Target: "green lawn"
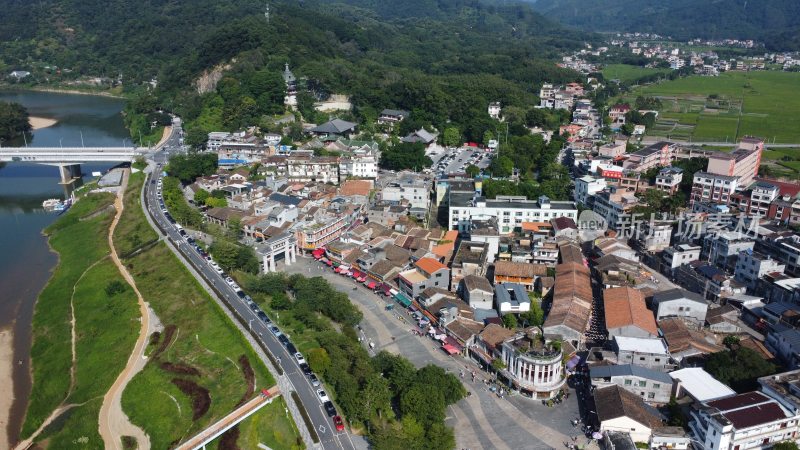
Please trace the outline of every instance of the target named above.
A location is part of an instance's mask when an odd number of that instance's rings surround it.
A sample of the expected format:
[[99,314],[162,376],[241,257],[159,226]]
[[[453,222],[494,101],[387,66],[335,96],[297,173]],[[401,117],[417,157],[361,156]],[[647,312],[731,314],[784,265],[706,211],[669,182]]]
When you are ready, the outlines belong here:
[[[151,358],[145,368],[131,382],[123,393],[123,408],[133,422],[140,426],[150,435],[153,448],[166,448],[176,441],[194,434],[233,410],[246,391],[246,382],[238,361],[241,355],[246,355],[255,372],[256,390],[274,385],[274,381],[251,347],[223,312],[202,289],[189,272],[161,242],[144,252],[126,260],[141,292],[165,326],[174,325],[176,329],[171,344],[160,356],[159,360],[194,367],[200,372],[200,376],[179,376],[159,368],[159,362]],[[190,379],[209,391],[211,402],[209,410],[196,421],[192,420],[192,408],[189,397],[177,389],[170,381],[175,378]]]
[[605,79],[609,80],[614,79],[618,79],[622,82],[630,81],[648,75],[659,73],[663,73],[665,74],[672,71],[669,69],[662,69],[648,68],[637,66],[622,64],[609,64],[604,67],[602,71],[601,71]]
[[137,338],[139,326],[139,311],[135,293],[127,284],[125,291],[108,296],[104,288],[112,281],[125,282],[117,268],[110,259],[106,258],[88,270],[76,286],[74,300],[77,333],[76,348],[77,361],[75,386],[67,401],[79,405],[69,412],[67,416],[55,422],[39,439],[47,439],[51,448],[65,448],[70,443],[79,439],[89,447],[101,448],[103,444],[97,429],[97,420],[103,396],[124,367]]
[[145,179],[145,174],[141,171],[130,176],[128,186],[125,195],[125,204],[124,219],[119,222],[115,231],[115,245],[119,255],[125,255],[143,244],[158,238],[158,234],[154,231],[145,218],[144,213],[141,207],[140,196],[141,189]]
[[[259,444],[263,444],[272,449],[284,449],[299,450],[305,448],[302,439],[298,439],[299,433],[290,415],[286,411],[284,398],[281,396],[239,424],[239,435],[236,442],[239,448],[246,449],[257,449]],[[207,446],[209,449],[218,448],[219,443],[224,437],[224,435],[213,441]]]
[[[746,135],[753,135],[778,143],[800,143],[800,73],[769,71],[751,72],[726,72],[717,77],[707,77],[693,76],[641,87],[632,91],[626,98],[634,98],[639,95],[663,97],[664,107],[660,119],[677,119],[684,125],[697,125],[692,134],[692,140],[723,140],[735,141]],[[717,101],[709,100],[710,95],[716,95]],[[716,108],[706,110],[707,106]]]
[[[81,199],[65,214],[45,230],[49,237],[50,246],[59,254],[59,262],[48,283],[38,298],[33,319],[33,342],[31,350],[33,386],[21,436],[26,437],[35,431],[45,419],[66,398],[70,385],[71,351],[70,301],[74,287],[87,268],[107,255],[109,251],[106,238],[108,228],[113,217],[113,209],[107,208],[113,203],[113,194],[93,194]],[[84,371],[81,367],[79,384],[86,382]],[[80,333],[83,325],[82,320],[78,325]],[[100,340],[96,343],[102,347],[104,341]],[[79,288],[86,286],[92,291],[91,286],[81,284]],[[94,362],[89,362],[91,367],[95,367]],[[95,287],[101,290],[105,285]]]

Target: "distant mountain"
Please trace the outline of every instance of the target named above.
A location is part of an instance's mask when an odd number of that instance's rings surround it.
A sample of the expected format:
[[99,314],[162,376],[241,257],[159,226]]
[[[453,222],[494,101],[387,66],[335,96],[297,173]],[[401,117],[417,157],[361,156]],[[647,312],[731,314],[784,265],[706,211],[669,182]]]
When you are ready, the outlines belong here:
[[698,38],[749,38],[765,42],[770,49],[798,49],[800,30],[800,1],[796,0],[526,0],[539,12],[564,24],[593,31],[629,31],[652,32],[680,39]]

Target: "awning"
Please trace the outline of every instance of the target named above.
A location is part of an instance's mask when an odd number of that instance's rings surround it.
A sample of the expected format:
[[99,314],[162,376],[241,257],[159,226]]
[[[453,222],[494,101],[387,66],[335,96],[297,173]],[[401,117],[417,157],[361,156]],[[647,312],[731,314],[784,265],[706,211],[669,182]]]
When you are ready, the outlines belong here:
[[312,251],[312,255],[317,256],[321,256],[325,254],[325,250],[322,248],[318,248]]
[[568,361],[566,365],[566,369],[571,371],[572,370],[579,364],[581,359],[579,355],[575,355]]
[[369,282],[365,282],[366,287],[370,289],[374,289],[375,285],[376,287],[376,282],[372,281],[367,281]]
[[353,269],[352,276],[354,278],[358,278],[362,276],[362,273],[360,271],[354,270]]
[[461,345],[457,340],[450,336],[447,336],[444,341],[445,343],[454,347],[461,351]]
[[329,267],[333,265],[334,263],[329,260],[324,260],[325,264],[329,266]]
[[398,292],[395,296],[396,301],[405,307],[409,307],[412,303],[410,299],[404,294],[400,292]]
[[458,354],[459,352],[459,350],[455,347],[451,345],[447,344],[446,344],[441,347],[450,355]]
[[360,282],[365,282],[366,280],[366,276],[364,276],[363,274],[357,278],[357,281]]
[[314,259],[317,259],[318,260],[322,258],[322,254],[313,254]]
[[333,262],[333,266],[334,268],[338,268],[340,265],[341,264],[337,262]]
[[485,363],[489,365],[491,365],[492,364],[492,360],[491,356],[490,356],[481,350],[475,347],[470,347],[470,351],[481,360]]

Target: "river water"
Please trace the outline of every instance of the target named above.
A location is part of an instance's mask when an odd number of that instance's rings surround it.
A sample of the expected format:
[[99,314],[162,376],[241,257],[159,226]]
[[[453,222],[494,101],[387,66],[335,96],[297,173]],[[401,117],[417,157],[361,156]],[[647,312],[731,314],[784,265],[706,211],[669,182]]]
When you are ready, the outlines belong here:
[[[46,238],[40,232],[57,218],[57,214],[44,212],[41,206],[43,200],[50,198],[64,198],[64,189],[59,185],[60,177],[56,167],[22,163],[10,163],[0,170],[0,330],[12,327],[14,335],[14,354],[13,375],[15,399],[12,406],[8,426],[10,441],[15,442],[23,421],[31,386],[29,356],[31,341],[31,320],[36,297],[46,283],[57,261],[56,255],[49,251]],[[0,101],[14,101],[26,107],[31,116],[51,118],[58,121],[55,125],[34,131],[27,143],[31,146],[122,146],[130,142],[120,114],[124,104],[123,100],[97,96],[39,92],[0,92]],[[112,164],[82,165],[82,172],[89,177],[93,171],[106,171]]]

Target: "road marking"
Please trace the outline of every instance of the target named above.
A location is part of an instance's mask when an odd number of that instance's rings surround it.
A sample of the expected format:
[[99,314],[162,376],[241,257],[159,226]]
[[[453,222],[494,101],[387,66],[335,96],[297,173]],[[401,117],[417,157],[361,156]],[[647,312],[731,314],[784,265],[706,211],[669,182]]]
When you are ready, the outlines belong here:
[[319,429],[320,433],[324,434],[326,431],[326,427],[323,425],[319,425]]

